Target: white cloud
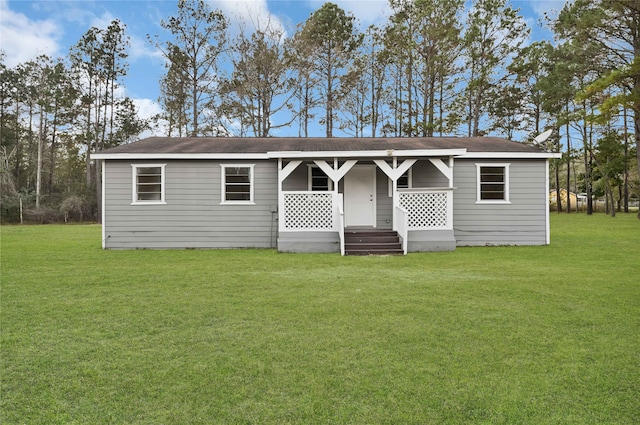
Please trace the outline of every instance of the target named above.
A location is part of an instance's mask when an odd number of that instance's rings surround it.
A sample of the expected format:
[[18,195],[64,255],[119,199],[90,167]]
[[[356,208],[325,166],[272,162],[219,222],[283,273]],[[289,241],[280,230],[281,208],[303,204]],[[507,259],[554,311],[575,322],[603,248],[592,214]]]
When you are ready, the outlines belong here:
[[[142,119],[149,119],[156,116],[162,112],[162,108],[156,101],[145,98],[134,98],[132,100],[136,108],[138,117]],[[137,137],[140,139],[153,136],[160,135],[162,136],[167,134],[167,123],[161,120],[156,127],[150,130],[146,130]]]
[[[388,17],[392,15],[392,11],[387,0],[334,0],[332,1],[347,13],[351,12],[358,22],[359,21],[363,29],[373,24],[379,24],[386,21]],[[314,10],[316,10],[322,6],[325,2],[324,0],[310,0],[311,3]]]
[[89,27],[93,27],[105,30],[107,29],[113,20],[118,19],[109,12],[106,12],[99,16],[92,15],[89,23]]
[[268,5],[266,0],[212,0],[210,4],[213,8],[221,10],[225,16],[231,20],[233,24],[244,26],[250,33],[254,30],[263,30],[270,28],[278,30],[284,33],[284,26],[280,18],[270,12]]
[[5,59],[5,64],[9,67],[13,67],[20,63],[26,62],[40,55],[44,54],[55,57],[59,55],[58,35],[62,32],[54,19],[41,20],[37,21],[31,20],[23,14],[15,12],[10,9],[6,0],[0,0],[0,40],[2,40],[0,48],[6,54]]
[[159,104],[155,101],[150,99],[142,98],[137,98],[132,100],[137,109],[138,116],[143,119],[148,119],[153,117],[162,112],[162,109]]
[[163,59],[164,57],[160,51],[151,45],[147,39],[136,35],[128,33],[130,40],[130,47],[128,51],[130,60],[135,60],[146,57],[158,59]]

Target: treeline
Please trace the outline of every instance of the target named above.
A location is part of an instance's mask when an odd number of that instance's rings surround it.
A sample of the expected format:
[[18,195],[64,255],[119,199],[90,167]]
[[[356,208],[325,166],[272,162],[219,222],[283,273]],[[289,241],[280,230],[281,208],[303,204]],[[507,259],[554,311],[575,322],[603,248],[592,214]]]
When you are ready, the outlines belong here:
[[[554,40],[529,43],[530,29],[522,16],[505,0],[475,0],[468,8],[462,0],[389,0],[393,13],[385,24],[358,31],[355,18],[331,2],[324,4],[290,34],[274,22],[233,33],[227,16],[200,0],[179,0],[176,14],[160,22],[165,34],[149,36],[149,42],[165,55],[166,71],[160,82],[162,114],[149,122],[139,119],[130,99],[122,96],[121,78],[127,73],[127,39],[124,26],[116,20],[105,30],[91,28],[71,50],[67,58],[56,61],[43,57],[12,69],[1,66],[2,183],[3,219],[16,220],[17,199],[39,220],[45,208],[61,217],[88,218],[98,211],[100,168],[90,162],[86,153],[133,140],[147,127],[171,136],[228,136],[267,137],[280,134],[308,136],[409,137],[450,135],[471,136],[495,135],[528,142],[546,129],[554,129],[551,137],[545,141],[545,149],[564,152],[564,157],[553,164],[554,186],[588,194],[587,212],[593,212],[592,197],[606,196],[608,211],[628,210],[629,200],[640,195],[638,179],[640,124],[640,66],[636,56],[640,50],[640,1],[578,0],[566,5],[556,18],[544,22],[554,33]],[[571,205],[559,205],[559,209],[572,209]]]
[[149,124],[138,117],[132,100],[125,96],[120,81],[127,71],[128,38],[123,24],[115,19],[106,29],[90,28],[72,48],[66,58],[53,59],[44,55],[10,69],[4,65],[4,54],[0,63],[0,150],[1,210],[3,222],[44,222],[78,220],[96,220],[99,208],[100,167],[90,161],[88,153],[135,140]]

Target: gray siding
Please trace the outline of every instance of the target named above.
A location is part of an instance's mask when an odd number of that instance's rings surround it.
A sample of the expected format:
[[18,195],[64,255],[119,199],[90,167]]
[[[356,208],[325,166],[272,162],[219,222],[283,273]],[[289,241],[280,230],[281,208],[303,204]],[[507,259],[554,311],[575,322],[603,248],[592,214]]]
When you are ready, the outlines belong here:
[[[548,208],[548,197],[546,185],[546,160],[492,160],[456,160],[454,168],[454,200],[454,230],[457,246],[494,245],[546,245],[546,208]],[[476,163],[509,163],[510,204],[477,204],[477,178]]]
[[[449,180],[428,160],[418,160],[412,168],[412,187],[418,188],[449,187]],[[449,159],[445,159],[446,162]]]
[[[132,205],[132,162],[126,161],[106,161],[104,175],[106,187],[105,208],[105,247],[119,249],[146,248],[213,248],[274,247],[277,234],[277,214],[271,212],[277,208],[277,163],[270,161],[187,161],[137,161],[133,163],[165,164],[165,205]],[[254,164],[254,205],[221,205],[221,163]]]
[[383,171],[377,168],[376,173],[376,205],[377,209],[376,214],[376,227],[380,229],[392,229],[393,225],[393,198],[389,196],[389,179]]
[[308,191],[308,163],[303,163],[298,166],[283,182],[283,191]]

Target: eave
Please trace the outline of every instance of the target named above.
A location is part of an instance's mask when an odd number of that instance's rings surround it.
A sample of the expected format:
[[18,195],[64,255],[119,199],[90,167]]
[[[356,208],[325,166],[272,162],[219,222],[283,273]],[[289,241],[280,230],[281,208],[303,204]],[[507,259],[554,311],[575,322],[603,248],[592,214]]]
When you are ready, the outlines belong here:
[[287,159],[297,159],[306,158],[310,159],[325,158],[361,158],[426,157],[455,157],[463,155],[468,151],[464,149],[437,149],[403,150],[387,149],[389,150],[355,151],[287,151],[244,153],[95,153],[91,154],[91,159],[100,160],[182,160],[244,160]]
[[537,153],[525,152],[468,152],[465,154],[460,156],[461,159],[554,159],[561,158],[563,154],[559,153],[541,152]]
[[387,149],[389,150],[345,151],[284,151],[241,153],[91,153],[91,159],[98,160],[257,160],[280,159],[308,159],[331,158],[370,158],[451,157],[463,159],[554,159],[561,158],[562,154],[558,153],[538,152],[469,152],[465,149],[435,149],[401,150]]

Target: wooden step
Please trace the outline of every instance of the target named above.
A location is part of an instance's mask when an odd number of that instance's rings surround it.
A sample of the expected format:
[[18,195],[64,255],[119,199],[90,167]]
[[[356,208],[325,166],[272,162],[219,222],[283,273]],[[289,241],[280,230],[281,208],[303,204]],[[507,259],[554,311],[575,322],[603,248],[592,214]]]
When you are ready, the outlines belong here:
[[385,230],[353,230],[349,231],[345,231],[345,255],[403,255],[402,245],[397,232]]

